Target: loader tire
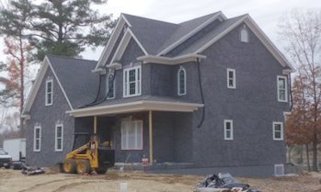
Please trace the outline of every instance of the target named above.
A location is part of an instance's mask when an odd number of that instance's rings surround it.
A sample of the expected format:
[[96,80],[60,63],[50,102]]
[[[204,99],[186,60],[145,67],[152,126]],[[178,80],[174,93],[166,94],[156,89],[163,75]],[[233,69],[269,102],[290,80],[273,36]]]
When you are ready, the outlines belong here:
[[90,164],[88,160],[79,160],[75,163],[77,163],[77,173],[80,174],[88,174],[92,171],[91,170]]
[[63,167],[63,171],[66,173],[76,173],[76,161],[73,159],[66,159],[65,161],[64,159]]
[[108,166],[104,165],[100,165],[99,168],[96,169],[97,174],[105,174],[107,171]]

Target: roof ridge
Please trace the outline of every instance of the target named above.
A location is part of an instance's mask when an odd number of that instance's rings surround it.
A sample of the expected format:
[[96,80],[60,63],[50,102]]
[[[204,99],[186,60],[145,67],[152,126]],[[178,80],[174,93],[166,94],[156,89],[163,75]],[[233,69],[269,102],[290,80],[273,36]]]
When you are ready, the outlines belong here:
[[136,18],[143,19],[151,21],[159,22],[175,25],[179,25],[179,24],[167,21],[157,19],[144,17],[130,14],[124,13],[120,13],[126,17],[127,16],[128,16]]
[[212,13],[201,16],[188,20],[184,21],[179,23],[179,25],[181,25],[185,23],[186,23],[200,19],[207,17],[210,17],[211,19],[211,17],[220,13],[222,13],[222,11],[219,11]]
[[64,59],[77,60],[86,61],[97,62],[97,60],[88,59],[78,58],[73,57],[64,55],[58,55],[50,54],[46,54],[46,56],[50,57],[54,57]]

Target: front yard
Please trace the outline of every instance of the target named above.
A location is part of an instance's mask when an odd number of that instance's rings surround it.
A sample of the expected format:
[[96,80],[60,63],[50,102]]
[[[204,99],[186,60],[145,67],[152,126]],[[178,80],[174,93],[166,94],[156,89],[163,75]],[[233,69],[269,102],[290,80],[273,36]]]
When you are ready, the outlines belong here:
[[[48,172],[45,174],[33,176],[26,176],[17,171],[12,170],[0,169],[0,192],[75,192],[83,191],[98,192],[120,192],[120,183],[127,183],[128,188],[128,192],[191,192],[197,183],[203,179],[204,177],[187,175],[176,175],[150,174],[139,172],[125,172],[111,171],[104,175],[71,175],[58,173]],[[287,191],[296,192],[314,192],[321,191],[321,187],[320,183],[321,175],[320,173],[310,173],[300,176],[273,178],[258,179],[250,178],[237,178],[243,182],[250,184],[252,188],[260,190],[263,192],[283,192]]]

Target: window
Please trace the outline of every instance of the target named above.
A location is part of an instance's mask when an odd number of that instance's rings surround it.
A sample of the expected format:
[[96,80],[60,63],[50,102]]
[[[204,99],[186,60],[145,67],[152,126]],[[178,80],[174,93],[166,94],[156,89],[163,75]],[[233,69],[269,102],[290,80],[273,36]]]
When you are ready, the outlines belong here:
[[178,94],[179,96],[184,95],[186,95],[186,70],[181,66],[178,71],[177,76],[177,86]]
[[235,90],[236,86],[236,80],[235,73],[235,69],[229,69],[228,67],[227,72],[227,87],[230,88],[234,88]]
[[124,97],[128,97],[140,95],[141,93],[141,67],[139,66],[131,68],[125,69],[124,70],[124,74],[123,79],[124,84],[123,85],[123,92]]
[[46,81],[46,85],[45,100],[45,105],[48,106],[53,104],[53,80],[51,79]]
[[283,140],[283,123],[281,122],[273,122],[273,140]]
[[249,37],[248,30],[245,25],[244,25],[240,32],[240,41],[246,43],[250,42],[249,41]]
[[282,164],[275,164],[274,167],[274,175],[277,176],[284,176],[284,165]]
[[34,136],[33,149],[34,151],[39,152],[41,149],[41,126],[38,125],[34,127]]
[[284,76],[278,76],[277,79],[277,93],[278,101],[281,102],[286,102],[288,101],[287,88],[287,78]]
[[143,148],[143,121],[141,120],[123,120],[121,123],[121,149],[124,150],[142,150]]
[[55,151],[62,151],[63,149],[63,124],[56,124],[55,133]]
[[114,74],[111,73],[107,75],[106,84],[106,95],[107,99],[111,99],[115,98],[115,81]]
[[227,140],[233,140],[233,120],[224,120],[224,139]]

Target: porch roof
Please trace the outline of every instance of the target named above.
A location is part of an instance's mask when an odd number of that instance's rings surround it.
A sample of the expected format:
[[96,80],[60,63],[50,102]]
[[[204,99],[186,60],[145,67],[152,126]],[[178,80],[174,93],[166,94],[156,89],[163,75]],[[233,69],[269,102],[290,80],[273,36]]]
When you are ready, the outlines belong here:
[[102,115],[110,115],[117,114],[134,112],[149,111],[157,111],[180,112],[191,112],[195,111],[199,108],[204,106],[203,104],[186,102],[174,101],[164,100],[162,101],[157,99],[153,100],[142,99],[142,100],[133,101],[118,103],[109,102],[94,106],[90,107],[83,108],[71,110],[66,112],[67,113],[74,117],[82,117]]

